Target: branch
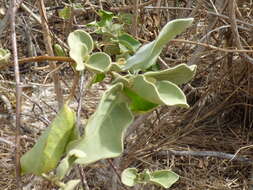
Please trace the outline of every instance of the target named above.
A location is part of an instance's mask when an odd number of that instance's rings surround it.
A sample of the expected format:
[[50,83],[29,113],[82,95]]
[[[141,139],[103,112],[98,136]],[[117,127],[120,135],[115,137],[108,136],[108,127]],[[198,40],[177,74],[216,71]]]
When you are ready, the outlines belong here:
[[12,49],[13,53],[14,65],[15,76],[16,86],[16,120],[15,139],[15,165],[16,179],[17,189],[18,189],[22,190],[21,175],[20,155],[20,145],[21,117],[21,98],[22,90],[20,84],[20,77],[18,60],[17,45],[16,36],[15,23],[16,9],[17,11],[16,4],[16,0],[12,0],[11,3],[10,7],[12,7],[10,13],[10,19],[11,35]]
[[162,150],[157,153],[157,155],[162,156],[173,155],[186,156],[190,156],[207,157],[215,157],[223,159],[227,159],[231,161],[238,161],[247,163],[252,164],[253,162],[253,160],[251,159],[240,156],[235,155],[237,154],[232,154],[220,152],[212,151],[185,151],[167,150]]
[[[46,48],[47,53],[51,56],[54,56],[51,39],[50,32],[49,28],[47,22],[48,24],[46,13],[44,2],[43,0],[39,0],[38,2],[39,6],[39,10],[41,18],[42,24],[43,33],[43,37]],[[57,73],[53,73],[53,79],[56,96],[58,102],[58,106],[59,110],[62,106],[63,104],[63,97],[59,77]],[[53,70],[56,68],[56,64],[54,63],[50,63],[50,69]]]

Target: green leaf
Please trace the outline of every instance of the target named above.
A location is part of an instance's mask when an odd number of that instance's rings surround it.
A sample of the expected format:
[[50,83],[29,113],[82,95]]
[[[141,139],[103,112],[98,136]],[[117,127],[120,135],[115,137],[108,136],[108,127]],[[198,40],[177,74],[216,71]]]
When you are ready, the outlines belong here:
[[156,79],[150,77],[146,77],[143,75],[139,75],[132,79],[132,84],[129,88],[141,97],[146,100],[155,104],[165,105],[172,106],[188,107],[185,96],[181,89],[176,85],[168,81],[156,81]]
[[167,188],[171,187],[179,178],[179,176],[175,173],[169,170],[159,170],[152,172],[151,172],[147,169],[145,169],[142,173],[138,173],[138,170],[135,168],[128,168],[124,170],[121,175],[121,179],[122,183],[128,186],[132,187],[137,184],[144,184],[149,183],[157,185],[162,187]]
[[67,40],[68,42],[68,44],[71,50],[72,48],[77,49],[78,45],[80,44],[84,44],[87,48],[88,51],[87,54],[91,53],[92,49],[93,51],[94,45],[93,40],[90,35],[86,32],[82,30],[75,30],[75,31],[70,33]]
[[124,185],[132,187],[137,184],[137,180],[136,182],[138,175],[138,170],[135,168],[128,168],[124,170],[121,175],[121,180]]
[[54,44],[53,48],[54,46],[54,51],[57,56],[66,56],[64,49],[58,44]]
[[89,120],[85,129],[85,135],[81,139],[69,144],[68,150],[79,150],[84,152],[88,156],[84,158],[77,158],[74,163],[85,164],[89,164],[97,161],[101,159],[116,157],[120,155],[123,151],[123,139],[124,133],[127,127],[131,124],[133,120],[133,116],[130,110],[129,110],[127,102],[125,98],[122,94],[123,85],[121,83],[117,83],[107,90],[103,96],[100,102],[96,111]]
[[61,158],[65,151],[67,145],[69,141],[70,137],[74,130],[75,122],[75,112],[70,109],[67,105],[64,105],[50,126],[40,137],[34,147],[29,151],[24,154],[21,158],[21,162],[22,174],[32,173],[37,175],[41,175],[42,173],[46,173],[52,170],[57,166],[58,162]]
[[78,180],[71,180],[67,182],[68,183],[63,186],[65,187],[62,187],[58,190],[74,190],[76,186],[80,183],[80,182],[79,178]]
[[94,78],[93,76],[92,84],[97,83],[103,81],[104,78],[106,77],[104,73],[97,73],[99,74],[95,74]]
[[140,70],[144,70],[148,68],[155,63],[164,46],[172,39],[176,37],[177,35],[181,33],[192,23],[193,19],[194,18],[188,18],[186,19],[178,19],[171,21],[165,25],[163,29],[161,31],[158,36],[154,41],[147,44],[143,46],[137,51],[135,55],[131,56],[127,61],[126,66],[125,64],[124,70],[132,70],[136,71]]
[[3,64],[8,63],[9,59],[11,54],[10,54],[9,50],[0,48],[0,64]]
[[108,71],[110,67],[111,61],[111,60],[110,56],[105,53],[101,52],[97,52],[99,53],[95,53],[91,55],[86,64],[85,64],[87,68],[97,73],[103,73]]
[[129,97],[131,100],[130,106],[131,110],[132,111],[137,113],[141,113],[149,111],[158,106],[158,105],[148,101],[141,97],[133,91],[128,88],[124,88],[124,92],[128,98]]
[[106,26],[108,22],[112,22],[112,20],[114,16],[114,15],[113,13],[108,11],[100,10],[98,13],[101,19],[98,23],[97,21],[98,26],[102,27]]
[[159,81],[164,80],[169,81],[178,85],[184,84],[185,83],[192,79],[196,72],[196,65],[189,66],[185,64],[181,64],[171,68],[162,71],[148,72],[147,72],[143,75],[147,77],[152,77]]
[[170,188],[177,180],[178,182],[179,176],[177,174],[169,170],[157,170],[159,171],[155,171],[151,173],[151,175],[150,182],[163,187],[166,188]]
[[85,66],[84,62],[86,57],[88,56],[88,50],[86,45],[80,43],[76,43],[76,45],[71,48],[69,54],[72,59],[76,62],[76,69],[77,71],[81,71],[84,70]]
[[114,44],[116,45],[106,45],[103,50],[104,52],[111,56],[114,55],[120,54],[120,47],[119,49],[118,45]]
[[125,33],[123,34],[118,37],[119,43],[123,45],[132,52],[135,52],[141,45],[141,43],[132,36],[128,34]]
[[58,11],[59,17],[63,19],[69,19],[71,16],[71,7],[67,6],[64,7],[64,8]]

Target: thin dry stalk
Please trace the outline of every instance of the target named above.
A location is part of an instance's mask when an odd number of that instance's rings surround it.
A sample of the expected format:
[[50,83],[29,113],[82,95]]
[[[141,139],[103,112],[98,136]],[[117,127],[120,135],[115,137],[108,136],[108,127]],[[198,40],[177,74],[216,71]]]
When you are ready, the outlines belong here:
[[[232,32],[235,39],[236,45],[238,49],[242,50],[243,48],[240,40],[240,36],[238,31],[238,27],[236,21],[236,17],[235,12],[236,8],[236,4],[235,0],[231,0],[231,2],[229,4],[229,10],[231,26]],[[253,64],[253,57],[252,59],[249,55],[245,54],[242,54],[245,59],[252,64]]]
[[20,143],[21,115],[21,98],[22,90],[20,84],[20,77],[18,59],[17,46],[16,35],[15,24],[16,6],[16,0],[12,0],[11,3],[12,3],[11,7],[12,7],[10,16],[11,30],[12,49],[13,53],[14,65],[15,74],[16,88],[16,121],[15,140],[15,163],[16,175],[16,179],[17,189],[23,190],[22,189],[21,178],[21,174],[20,155],[20,148],[21,150]]
[[[43,35],[44,41],[46,48],[47,53],[51,56],[54,56],[51,39],[50,32],[47,22],[48,22],[47,19],[45,6],[43,0],[38,0],[39,10],[42,22]],[[63,104],[63,97],[61,89],[61,86],[58,74],[57,73],[53,73],[53,79],[56,96],[58,103],[58,108],[61,108]],[[56,68],[56,64],[54,63],[50,63],[50,67],[52,71],[53,70]]]

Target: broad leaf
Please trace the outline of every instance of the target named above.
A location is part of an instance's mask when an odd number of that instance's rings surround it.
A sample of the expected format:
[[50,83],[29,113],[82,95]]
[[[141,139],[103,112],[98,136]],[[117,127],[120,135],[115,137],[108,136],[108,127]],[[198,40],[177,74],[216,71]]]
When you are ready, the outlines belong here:
[[137,172],[139,171],[135,168],[128,168],[124,170],[121,175],[121,179],[122,183],[128,186],[133,187],[134,185],[141,184],[145,184],[149,183],[157,185],[162,187],[167,188],[171,187],[179,178],[179,176],[175,173],[169,170],[159,170],[152,172],[151,172],[147,169],[140,173]]
[[90,35],[86,32],[82,30],[75,30],[75,31],[70,33],[67,40],[68,42],[68,44],[71,50],[72,48],[76,49],[77,49],[77,48],[80,43],[85,45],[87,47],[88,53],[87,51],[88,55],[93,49],[94,48],[94,44],[93,41]]
[[148,101],[141,97],[133,91],[128,88],[124,88],[124,92],[130,99],[131,100],[130,105],[131,111],[138,113],[141,113],[149,111],[158,106],[158,105]]
[[178,182],[179,176],[177,174],[169,170],[160,170],[152,172],[151,171],[151,175],[150,182],[163,187],[166,188],[170,188],[177,180]]
[[85,66],[84,62],[86,57],[88,56],[88,50],[86,45],[80,43],[76,43],[76,45],[71,47],[69,54],[72,59],[76,62],[76,70],[78,71],[80,71],[84,70]]
[[4,64],[8,62],[11,54],[10,54],[9,50],[0,48],[0,64]]
[[141,45],[141,43],[133,37],[131,35],[124,33],[126,34],[123,34],[118,37],[119,43],[123,45],[132,52],[135,52]]
[[152,77],[156,79],[156,80],[163,81],[161,80],[169,81],[175,84],[180,85],[185,83],[192,79],[195,74],[196,70],[196,65],[189,66],[185,64],[181,64],[171,68],[162,71],[148,72],[147,72],[143,75],[147,77]]
[[150,78],[143,76],[145,75],[139,75],[132,79],[132,84],[129,88],[141,97],[146,100],[155,104],[174,106],[188,107],[185,96],[181,89],[176,85],[168,81],[156,81],[156,79],[149,77]]
[[90,56],[86,64],[85,64],[87,68],[88,68],[94,72],[99,73],[103,73],[108,71],[111,63],[111,59],[110,56],[105,53],[99,52],[97,53],[95,53]]
[[125,64],[124,70],[132,70],[136,71],[140,70],[144,70],[148,68],[155,63],[164,46],[172,39],[185,30],[191,24],[193,20],[192,18],[187,18],[189,19],[177,19],[170,22],[166,24],[159,34],[157,38],[154,41],[147,44],[143,46],[137,51],[135,55],[131,56],[127,61],[126,66]]
[[132,187],[137,184],[138,170],[135,168],[128,168],[124,170],[121,175],[121,179],[122,183],[128,186]]
[[57,166],[58,162],[61,158],[65,151],[67,145],[74,130],[75,120],[75,113],[66,105],[64,105],[50,126],[41,136],[38,140],[34,147],[29,151],[24,154],[21,158],[21,162],[22,174],[31,173],[38,175],[41,175],[42,173],[46,173],[52,170]]
[[110,158],[119,156],[123,151],[123,138],[126,128],[130,125],[133,120],[133,116],[130,110],[129,110],[127,102],[125,98],[122,94],[123,85],[121,83],[117,83],[105,92],[98,107],[96,111],[89,120],[85,129],[85,133],[83,137],[79,140],[69,145],[68,150],[79,150],[84,152],[88,156],[84,158],[77,158],[74,163],[85,164],[89,164],[93,162],[97,161],[101,159]]

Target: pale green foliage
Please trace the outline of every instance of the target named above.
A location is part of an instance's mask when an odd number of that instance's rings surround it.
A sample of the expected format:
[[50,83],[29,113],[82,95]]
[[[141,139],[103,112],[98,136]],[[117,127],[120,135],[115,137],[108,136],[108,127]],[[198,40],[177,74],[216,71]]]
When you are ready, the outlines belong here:
[[129,88],[138,95],[144,99],[152,103],[162,105],[175,106],[188,107],[185,96],[181,89],[174,84],[168,81],[156,81],[156,79],[150,77],[146,77],[143,75],[139,75],[132,79],[132,82],[130,82]]
[[10,54],[9,50],[1,48],[0,49],[0,64],[3,64],[8,63],[9,59],[11,54]]
[[[162,71],[148,72],[144,71],[155,63],[165,44],[170,40],[185,30],[191,23],[193,19],[179,19],[170,22],[164,27],[156,40],[142,47],[131,57],[130,57],[125,64],[124,60],[112,64],[110,56],[103,52],[92,53],[94,44],[90,35],[82,30],[77,30],[69,34],[68,39],[68,44],[70,48],[69,56],[76,62],[75,68],[78,72],[86,69],[94,74],[93,83],[102,81],[108,73],[114,79],[110,88],[104,93],[100,102],[95,112],[89,119],[85,127],[84,135],[79,138],[75,137],[75,114],[66,104],[61,110],[52,124],[43,134],[39,139],[35,146],[21,158],[22,173],[32,173],[37,175],[41,175],[55,169],[62,156],[65,155],[56,170],[56,183],[61,184],[58,180],[62,180],[74,163],[87,165],[102,159],[117,157],[123,152],[123,141],[124,133],[133,120],[133,115],[150,111],[160,105],[177,106],[187,108],[188,106],[184,92],[177,86],[189,81],[194,75],[196,71],[196,66],[188,66],[184,64]],[[168,188],[178,179],[178,176],[169,170],[164,170],[152,172],[146,170],[141,174],[135,169],[124,170],[122,177],[123,182],[127,185],[132,186],[138,183],[153,183]],[[132,37],[125,34],[121,34],[117,36],[117,41],[127,49],[133,51],[137,50],[139,46],[139,42],[133,40]],[[113,18],[112,14],[108,12],[103,12],[104,16],[100,22],[96,23],[99,27],[110,24]],[[78,181],[73,181],[70,183],[64,184],[64,188],[73,189]],[[128,72],[127,76],[120,74],[123,70]],[[139,70],[143,70],[142,74],[137,73]],[[59,54],[63,53],[59,50]]]
[[150,72],[146,72],[143,76],[155,78],[156,80],[163,81],[161,80],[169,81],[175,84],[180,85],[189,82],[189,80],[191,80],[195,74],[196,70],[196,65],[189,66],[185,64],[181,64],[176,66],[175,67],[160,71]]
[[104,53],[100,52],[96,53],[95,53],[90,56],[88,60],[86,65],[88,69],[96,73],[103,73],[108,71],[111,63],[111,59],[110,56]]
[[[77,157],[73,163],[85,164],[86,165],[101,159],[116,157],[120,155],[123,151],[123,136],[126,129],[129,126],[133,119],[133,117],[128,107],[126,99],[121,94],[123,87],[122,83],[118,83],[113,86],[105,92],[98,107],[96,111],[89,120],[85,128],[85,135],[80,139],[73,142],[69,144],[68,149],[70,151],[67,156],[68,158],[71,151],[76,150],[80,151],[87,155],[86,157]],[[66,172],[71,163],[69,164],[60,164],[58,169]],[[66,162],[66,160],[63,161]]]
[[65,104],[52,123],[41,136],[38,140],[35,146],[29,151],[24,154],[21,158],[22,174],[31,173],[38,175],[41,175],[42,173],[46,173],[50,171],[56,167],[64,152],[70,137],[74,131],[75,117],[75,113]]
[[183,32],[186,28],[190,26],[193,20],[192,18],[187,18],[189,19],[178,19],[171,21],[170,22],[166,24],[159,34],[157,38],[153,41],[141,47],[134,55],[127,59],[127,62],[124,68],[124,70],[131,70],[135,71],[144,70],[155,64],[156,61],[159,55],[166,44],[177,35]]
[[148,183],[153,184],[166,188],[170,188],[179,178],[179,176],[175,173],[169,170],[159,170],[152,172],[148,171],[150,170],[145,170],[141,173],[138,173],[138,170],[135,168],[128,168],[124,170],[121,175],[121,179],[122,183],[126,185],[131,187],[138,184],[146,184]]

